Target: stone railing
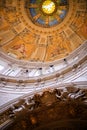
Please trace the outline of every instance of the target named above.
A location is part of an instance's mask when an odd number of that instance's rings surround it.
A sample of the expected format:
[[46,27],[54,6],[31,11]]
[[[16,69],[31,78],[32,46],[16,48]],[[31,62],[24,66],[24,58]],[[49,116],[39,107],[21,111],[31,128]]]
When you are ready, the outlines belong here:
[[[33,79],[31,78],[20,78],[22,77],[17,78],[13,77],[0,75],[0,81],[1,79],[0,87],[1,91],[7,91],[9,92],[14,91],[15,88],[16,90],[17,91],[13,93],[27,93],[28,90],[28,92],[31,91],[36,91],[38,89],[43,89],[49,86],[49,87],[57,85],[63,83],[69,82],[73,82],[74,80],[87,73],[87,56],[84,57],[84,58],[77,63],[67,67],[64,69],[57,71],[50,75],[50,74],[46,76],[34,78]],[[23,91],[22,92],[18,91],[21,89],[22,90],[23,88]]]

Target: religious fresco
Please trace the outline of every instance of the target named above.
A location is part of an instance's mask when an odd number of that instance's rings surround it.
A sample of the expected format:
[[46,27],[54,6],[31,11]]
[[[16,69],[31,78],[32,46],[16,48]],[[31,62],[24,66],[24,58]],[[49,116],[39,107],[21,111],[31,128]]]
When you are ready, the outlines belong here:
[[23,59],[28,60],[30,56],[32,53],[32,51],[34,51],[36,47],[35,44],[30,45],[32,44],[27,44],[22,41],[18,36],[14,41],[7,45],[3,47],[3,50],[7,52],[9,56],[10,54],[11,56],[19,59]]
[[[49,60],[56,59],[60,58],[61,56],[61,58],[65,56],[70,52],[71,48],[69,47],[70,43],[67,39],[64,38],[63,40],[62,34],[58,35],[57,34],[56,38],[53,37],[49,40],[51,40],[51,43],[47,49],[47,55],[48,53],[47,58],[49,58]],[[69,44],[69,45],[68,46],[68,44]]]
[[35,43],[38,38],[38,35],[35,34],[31,32],[27,29],[26,28],[19,34],[20,38],[22,38],[24,42],[30,44]]

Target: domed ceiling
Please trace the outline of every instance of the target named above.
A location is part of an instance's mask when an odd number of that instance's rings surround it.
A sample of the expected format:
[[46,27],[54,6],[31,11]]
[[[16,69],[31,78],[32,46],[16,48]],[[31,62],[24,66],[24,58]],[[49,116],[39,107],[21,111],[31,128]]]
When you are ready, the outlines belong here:
[[87,38],[87,1],[85,0],[0,0],[0,51],[2,51],[7,55],[9,55],[9,57],[13,57],[14,59],[33,62],[39,61],[41,62],[45,62],[57,60],[65,57],[70,54],[70,53],[81,45]]

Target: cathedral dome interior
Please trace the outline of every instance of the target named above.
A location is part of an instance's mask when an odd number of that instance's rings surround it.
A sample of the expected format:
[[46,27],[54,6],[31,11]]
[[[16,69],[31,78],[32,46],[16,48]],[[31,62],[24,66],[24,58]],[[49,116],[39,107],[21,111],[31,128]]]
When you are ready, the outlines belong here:
[[[87,128],[87,111],[86,113],[87,105],[87,0],[0,0],[0,130],[44,130],[48,129],[57,130],[80,130]],[[46,120],[45,113],[48,115]],[[20,124],[17,123],[20,122]]]

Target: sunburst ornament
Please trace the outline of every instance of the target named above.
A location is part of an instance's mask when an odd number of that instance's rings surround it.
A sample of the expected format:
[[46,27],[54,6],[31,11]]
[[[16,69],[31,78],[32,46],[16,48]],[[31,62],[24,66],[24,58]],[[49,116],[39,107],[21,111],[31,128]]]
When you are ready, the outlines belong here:
[[56,7],[55,3],[51,0],[45,0],[42,4],[42,10],[45,14],[49,14],[48,15],[53,13],[54,12]]
[[68,0],[27,0],[28,2],[26,6],[27,8],[27,12],[29,12],[28,15],[31,20],[34,24],[35,25],[46,28],[49,28],[57,25],[61,23],[65,18],[68,12],[68,6],[69,8]]

